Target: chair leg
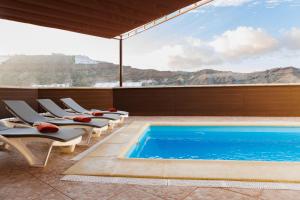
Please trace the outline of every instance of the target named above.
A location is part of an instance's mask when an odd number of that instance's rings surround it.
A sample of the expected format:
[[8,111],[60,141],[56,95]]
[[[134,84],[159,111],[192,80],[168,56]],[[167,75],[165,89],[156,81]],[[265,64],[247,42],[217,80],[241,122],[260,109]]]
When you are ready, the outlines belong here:
[[93,131],[94,132],[93,137],[99,138],[97,137],[100,137],[107,129],[108,131],[108,128],[104,129],[106,128],[94,128]]
[[47,143],[49,146],[46,156],[44,159],[40,159],[28,148],[26,144],[29,142],[31,142],[35,140],[31,138],[22,139],[20,138],[9,138],[11,139],[7,139],[6,142],[7,143],[12,146],[23,155],[25,159],[26,159],[30,166],[37,167],[44,167],[46,166],[53,146],[52,143],[53,142],[49,140],[45,140],[44,143]]
[[4,142],[0,142],[0,150],[9,150],[10,146],[10,145]]
[[89,127],[90,128],[84,128],[84,129],[86,133],[87,137],[81,144],[84,145],[89,145],[91,139],[93,135],[93,128]]
[[10,149],[10,145],[6,143],[3,145],[3,147],[5,150],[9,150]]
[[53,146],[55,147],[59,147],[61,152],[64,153],[73,153],[75,149],[76,145],[80,143],[82,139],[82,136],[79,137],[74,139],[67,142],[61,142],[57,141],[53,142]]
[[99,130],[95,130],[93,135],[92,136],[92,137],[99,138],[101,135],[101,131]]
[[114,122],[110,122],[108,130],[111,131],[114,129],[115,125],[115,123]]
[[75,149],[76,145],[77,144],[72,145],[63,147],[60,147],[60,151],[63,153],[73,153]]

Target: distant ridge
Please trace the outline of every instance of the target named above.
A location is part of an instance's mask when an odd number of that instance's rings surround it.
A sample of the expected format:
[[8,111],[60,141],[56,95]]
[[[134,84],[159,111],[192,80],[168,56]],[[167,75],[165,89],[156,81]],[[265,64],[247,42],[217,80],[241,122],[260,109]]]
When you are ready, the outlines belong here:
[[[56,84],[64,86],[82,86],[86,87],[101,86],[101,83],[116,83],[118,80],[118,74],[119,70],[118,65],[112,63],[96,61],[91,59],[86,56],[69,56],[61,54],[54,54],[50,55],[33,55],[35,56],[20,55],[12,56],[0,63],[0,85],[28,86],[39,85],[43,85],[50,86]],[[139,69],[128,66],[124,66],[124,77],[126,81],[136,83],[141,86],[170,85],[196,85],[225,84],[254,84],[277,83],[300,83],[300,69],[293,67],[275,68],[264,71],[249,73],[239,73],[228,71],[219,71],[210,69],[206,69],[194,72],[174,71],[161,71],[149,69]]]

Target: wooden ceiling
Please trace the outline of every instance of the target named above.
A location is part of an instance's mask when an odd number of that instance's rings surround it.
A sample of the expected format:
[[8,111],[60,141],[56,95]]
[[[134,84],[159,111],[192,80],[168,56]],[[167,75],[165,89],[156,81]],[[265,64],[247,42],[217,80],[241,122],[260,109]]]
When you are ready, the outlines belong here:
[[113,38],[156,19],[164,16],[191,4],[198,2],[200,0],[0,0],[0,18],[10,20],[66,30],[86,34],[108,38]]

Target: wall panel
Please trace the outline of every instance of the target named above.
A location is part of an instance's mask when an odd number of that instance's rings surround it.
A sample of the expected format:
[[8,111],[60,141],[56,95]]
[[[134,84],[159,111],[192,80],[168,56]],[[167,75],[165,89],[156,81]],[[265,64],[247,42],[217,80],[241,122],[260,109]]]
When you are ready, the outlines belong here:
[[[54,89],[50,88],[46,89],[8,88],[0,88],[0,99],[19,99],[27,101],[34,109],[38,110],[37,98],[48,98],[52,99],[63,107],[59,99],[65,97],[70,97],[74,99],[83,106],[87,108],[106,108],[114,106],[119,109],[129,111],[131,115],[142,116],[300,116],[300,85],[287,85],[283,86],[279,86],[234,86],[194,87],[175,87],[153,88],[119,88],[109,89],[87,88]],[[1,100],[0,105],[0,118],[11,116],[5,109]]]
[[114,106],[121,110],[128,110],[135,115],[175,115],[175,103],[174,98],[176,98],[175,94],[173,89],[167,88],[125,88],[123,89],[114,89],[113,96],[114,102]]
[[12,116],[5,108],[5,104],[4,106],[3,100],[24,100],[28,103],[36,110],[38,110],[38,105],[36,101],[36,100],[38,97],[38,91],[37,89],[17,88],[0,88],[0,118],[10,117]]
[[112,89],[99,89],[93,88],[89,89],[83,88],[72,88],[70,89],[39,89],[38,92],[38,97],[41,99],[45,98],[49,98],[53,100],[58,104],[63,107],[64,107],[60,100],[61,98],[70,97],[72,98],[84,107],[89,109],[94,108],[100,108],[98,109],[105,108],[109,108],[113,106],[113,98]]
[[114,89],[114,106],[122,109],[127,110],[133,115],[159,115],[163,116],[167,115],[186,116],[300,116],[300,85],[271,85],[269,86],[230,86],[184,87],[154,88],[123,88]]

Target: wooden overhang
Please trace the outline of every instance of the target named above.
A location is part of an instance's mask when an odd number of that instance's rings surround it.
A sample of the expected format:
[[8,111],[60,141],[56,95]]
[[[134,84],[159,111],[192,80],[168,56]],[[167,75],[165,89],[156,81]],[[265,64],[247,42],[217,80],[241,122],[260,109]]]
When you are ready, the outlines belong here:
[[145,24],[169,14],[199,1],[200,0],[0,0],[0,18],[10,20],[37,25],[71,31],[91,35],[107,38],[113,38]]

